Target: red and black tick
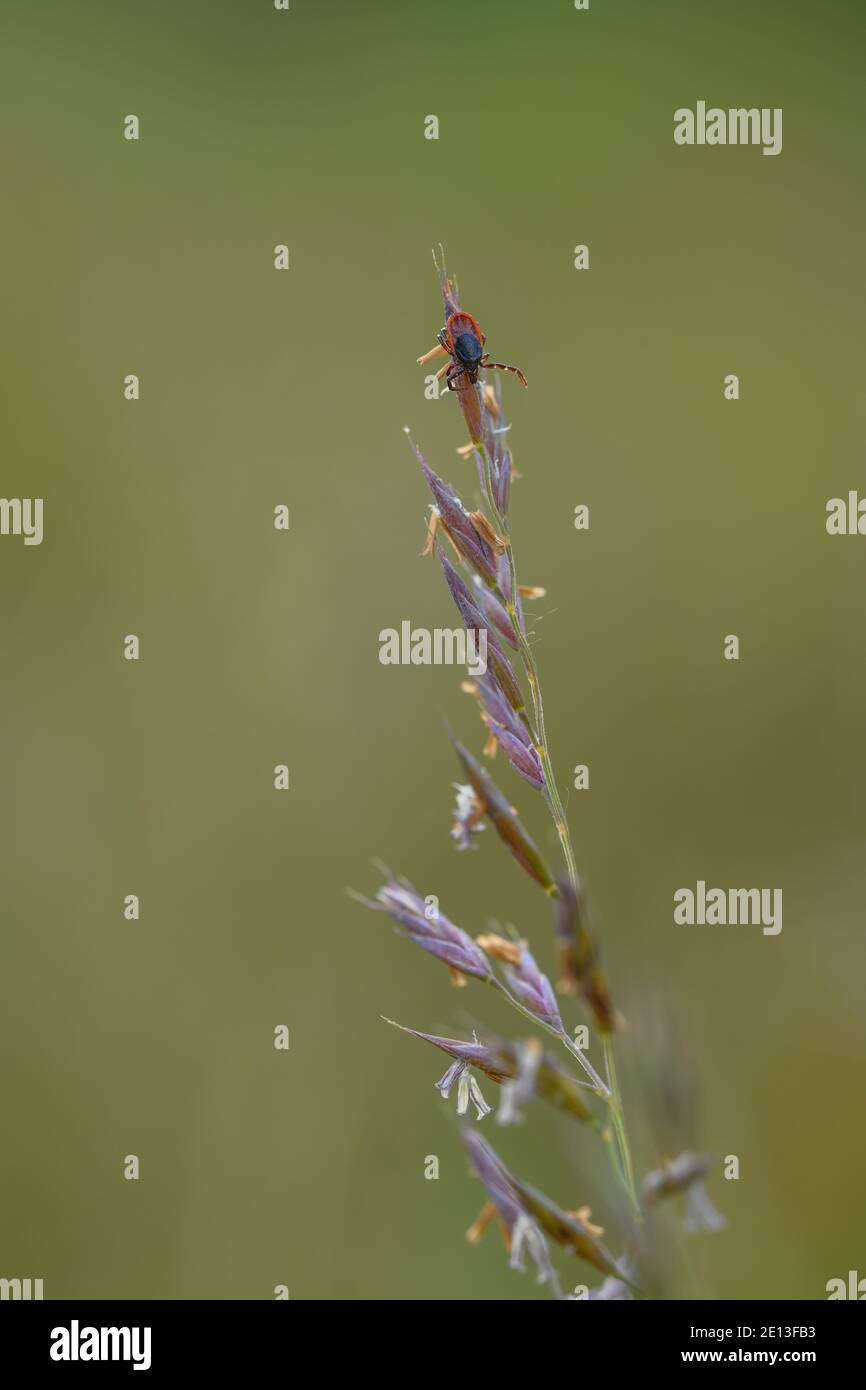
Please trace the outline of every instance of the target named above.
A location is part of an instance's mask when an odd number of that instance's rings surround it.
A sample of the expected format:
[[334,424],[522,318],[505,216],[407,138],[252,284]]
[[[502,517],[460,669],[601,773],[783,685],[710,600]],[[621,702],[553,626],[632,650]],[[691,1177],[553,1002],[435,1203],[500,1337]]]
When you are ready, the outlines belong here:
[[457,378],[464,374],[469,384],[477,382],[480,369],[496,369],[515,373],[523,385],[528,385],[523,372],[517,367],[489,361],[489,354],[484,352],[485,337],[476,319],[465,311],[456,311],[449,316],[445,325],[438,333],[438,345],[417,360],[422,364],[444,354],[450,358],[449,363],[443,366],[436,375],[437,379],[446,378],[448,389],[454,391],[467,388],[455,385]]

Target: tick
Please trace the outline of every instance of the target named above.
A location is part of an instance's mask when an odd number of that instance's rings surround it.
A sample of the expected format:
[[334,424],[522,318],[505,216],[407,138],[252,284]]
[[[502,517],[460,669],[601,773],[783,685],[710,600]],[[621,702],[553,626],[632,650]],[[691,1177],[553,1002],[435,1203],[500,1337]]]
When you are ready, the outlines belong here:
[[467,388],[454,384],[461,375],[466,377],[468,385],[476,383],[481,369],[497,369],[515,373],[523,385],[528,385],[524,375],[518,367],[488,361],[489,354],[484,352],[485,338],[476,319],[466,312],[458,311],[450,315],[444,327],[437,335],[439,345],[417,360],[422,364],[444,354],[451,360],[436,373],[437,381],[445,377],[448,389],[454,391]]

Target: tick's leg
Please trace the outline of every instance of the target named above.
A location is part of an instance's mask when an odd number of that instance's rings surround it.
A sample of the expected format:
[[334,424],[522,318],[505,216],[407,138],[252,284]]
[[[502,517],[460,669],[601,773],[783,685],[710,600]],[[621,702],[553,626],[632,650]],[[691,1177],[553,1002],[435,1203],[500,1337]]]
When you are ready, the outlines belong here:
[[425,364],[434,359],[448,354],[447,350],[441,343],[417,359],[418,364]]
[[440,380],[454,369],[454,363],[449,363],[442,366],[436,374],[436,380]]
[[448,387],[450,391],[459,392],[468,389],[471,383],[466,383],[461,386],[455,384],[457,378],[466,372],[466,368],[464,364],[455,364],[448,377]]
[[471,380],[461,386],[453,385],[456,378],[467,370],[464,365],[459,365],[454,368],[453,374],[449,375],[448,384],[449,390],[459,393],[471,389],[473,384]]
[[528,386],[524,375],[520,369],[514,366],[486,361],[482,360],[481,366],[486,369],[494,369],[503,370],[514,373],[518,376],[523,385]]

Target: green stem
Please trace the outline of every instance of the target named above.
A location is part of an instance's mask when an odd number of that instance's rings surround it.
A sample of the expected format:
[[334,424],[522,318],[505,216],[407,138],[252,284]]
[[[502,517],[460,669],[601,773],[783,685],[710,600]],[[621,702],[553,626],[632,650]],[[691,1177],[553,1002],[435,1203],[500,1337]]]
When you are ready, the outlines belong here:
[[[569,829],[557,784],[550,754],[545,724],[543,703],[537,667],[517,609],[518,592],[515,563],[507,518],[497,508],[493,489],[491,461],[486,447],[482,443],[477,446],[481,452],[484,468],[485,489],[496,527],[504,542],[509,571],[509,594],[506,605],[528,680],[533,706],[537,750],[545,777],[545,795],[562,849],[570,881],[576,890],[578,886],[576,863]],[[609,1084],[602,1083],[600,1092],[608,1102],[620,1161],[614,1164],[625,1186],[637,1218],[642,1215],[635,1185],[633,1167],[621,1095],[618,1084],[611,1038],[605,1036],[604,1052]],[[571,1039],[564,1035],[565,1044],[587,1069],[591,1066]]]
[[603,1042],[605,1060],[608,1076],[610,1095],[610,1112],[621,1160],[624,1180],[637,1220],[642,1220],[642,1211],[636,1188],[630,1148],[626,1129],[623,1105],[617,1077],[612,1039],[606,1035]]
[[610,1097],[610,1089],[583,1053],[564,1031],[559,1030],[539,1017],[526,1007],[513,995],[496,975],[491,974],[488,982],[500,991],[511,1006],[536,1025],[563,1043],[571,1054],[577,1059],[592,1083],[588,1088],[601,1096],[608,1101]]

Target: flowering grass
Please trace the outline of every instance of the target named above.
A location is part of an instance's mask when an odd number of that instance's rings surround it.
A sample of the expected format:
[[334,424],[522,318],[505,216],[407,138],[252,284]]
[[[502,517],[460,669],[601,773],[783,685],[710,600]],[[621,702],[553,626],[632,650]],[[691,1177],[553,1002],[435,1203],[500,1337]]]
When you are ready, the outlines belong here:
[[[608,1300],[650,1296],[659,1283],[654,1221],[656,1208],[670,1197],[685,1196],[689,1228],[716,1229],[722,1224],[703,1188],[711,1159],[690,1150],[663,1162],[638,1182],[615,1061],[616,1036],[625,1024],[615,1006],[589,926],[586,905],[547,736],[539,673],[528,636],[524,605],[545,592],[519,585],[509,523],[514,470],[500,388],[462,378],[454,395],[470,440],[458,449],[466,467],[474,465],[481,505],[469,510],[453,485],[439,476],[412,443],[431,501],[425,554],[437,557],[449,596],[468,630],[487,633],[487,673],[463,687],[477,700],[485,743],[481,757],[503,759],[547,806],[558,838],[563,863],[550,866],[487,766],[451,735],[461,775],[451,836],[458,851],[469,851],[487,826],[549,902],[560,994],[580,1004],[586,1023],[577,1035],[566,1026],[557,991],[525,942],[490,932],[474,939],[404,880],[389,877],[371,900],[355,895],[365,906],[390,916],[401,935],[445,966],[454,985],[481,984],[496,991],[532,1030],[530,1037],[457,1039],[430,1034],[397,1023],[394,1027],[440,1050],[451,1060],[435,1088],[446,1100],[457,1087],[457,1108],[470,1167],[487,1192],[485,1206],[467,1235],[474,1243],[493,1219],[499,1224],[513,1269],[524,1269],[527,1259],[557,1298],[567,1297],[551,1257],[551,1244],[581,1261],[602,1282],[581,1296]],[[498,1091],[497,1123],[508,1126],[538,1099],[589,1130],[605,1147],[619,1196],[617,1233],[606,1241],[587,1208],[569,1212],[514,1174],[475,1126],[494,1111],[485,1092]],[[461,309],[458,293],[441,260],[436,262],[445,319]],[[419,363],[447,354],[434,347]],[[674,1068],[663,1079],[675,1084]]]

